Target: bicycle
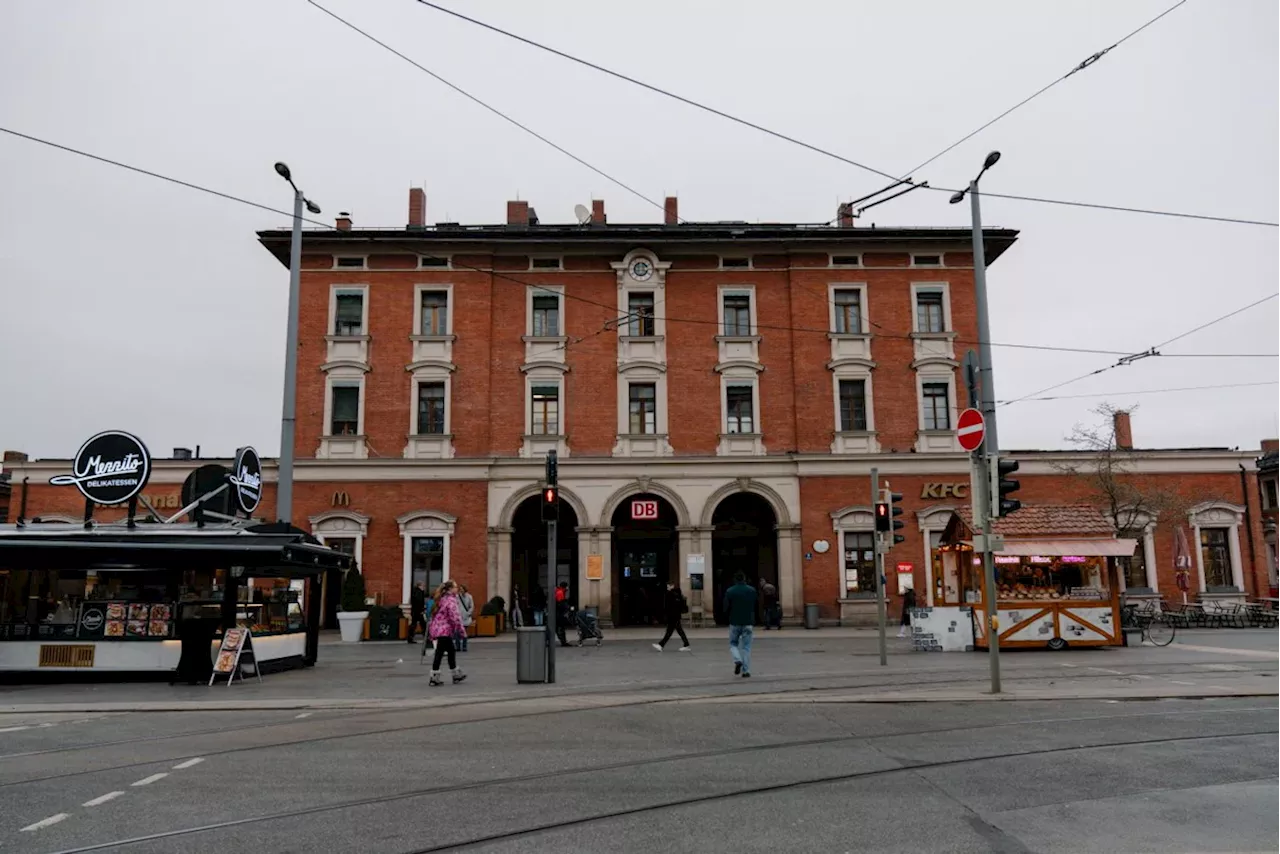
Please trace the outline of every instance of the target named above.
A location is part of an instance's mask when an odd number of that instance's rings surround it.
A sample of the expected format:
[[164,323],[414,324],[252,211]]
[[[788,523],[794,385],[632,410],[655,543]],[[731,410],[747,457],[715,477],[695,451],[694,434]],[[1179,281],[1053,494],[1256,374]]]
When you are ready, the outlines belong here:
[[1141,608],[1135,604],[1122,606],[1121,619],[1123,629],[1138,629],[1141,633],[1141,640],[1150,642],[1153,646],[1163,647],[1169,645],[1176,637],[1176,628],[1162,613],[1151,607]]

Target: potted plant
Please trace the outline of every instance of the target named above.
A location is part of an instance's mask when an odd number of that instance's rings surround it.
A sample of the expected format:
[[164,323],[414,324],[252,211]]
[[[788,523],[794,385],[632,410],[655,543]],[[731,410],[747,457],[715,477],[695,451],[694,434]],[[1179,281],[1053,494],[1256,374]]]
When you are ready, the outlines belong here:
[[498,626],[498,617],[501,613],[503,606],[500,599],[496,597],[483,605],[479,615],[475,621],[475,634],[479,637],[496,637]]
[[338,618],[343,642],[360,642],[364,627],[364,623],[369,613],[366,607],[366,593],[364,579],[359,569],[353,566],[344,576]]

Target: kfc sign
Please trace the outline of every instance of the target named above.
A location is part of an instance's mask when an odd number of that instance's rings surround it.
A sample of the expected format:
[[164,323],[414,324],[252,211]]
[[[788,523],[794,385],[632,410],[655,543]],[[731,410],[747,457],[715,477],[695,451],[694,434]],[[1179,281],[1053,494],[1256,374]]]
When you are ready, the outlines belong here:
[[659,519],[659,509],[657,500],[647,499],[643,500],[635,500],[631,502],[631,516],[632,520],[641,521],[653,521]]

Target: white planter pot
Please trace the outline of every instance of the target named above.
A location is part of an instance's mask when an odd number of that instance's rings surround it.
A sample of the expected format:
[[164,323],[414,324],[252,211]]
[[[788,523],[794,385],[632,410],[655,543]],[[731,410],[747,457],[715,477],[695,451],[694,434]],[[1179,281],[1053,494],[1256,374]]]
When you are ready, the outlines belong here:
[[368,615],[369,611],[358,611],[356,612],[341,612],[337,614],[340,626],[342,641],[350,643],[360,642],[363,631],[363,625]]

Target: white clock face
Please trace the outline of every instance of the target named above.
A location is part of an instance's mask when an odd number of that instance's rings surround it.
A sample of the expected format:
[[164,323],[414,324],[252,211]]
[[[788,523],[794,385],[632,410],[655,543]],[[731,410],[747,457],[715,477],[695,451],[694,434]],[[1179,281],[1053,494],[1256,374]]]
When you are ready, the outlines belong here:
[[649,261],[640,259],[633,262],[631,266],[631,274],[634,279],[641,281],[647,280],[652,275],[653,269]]

